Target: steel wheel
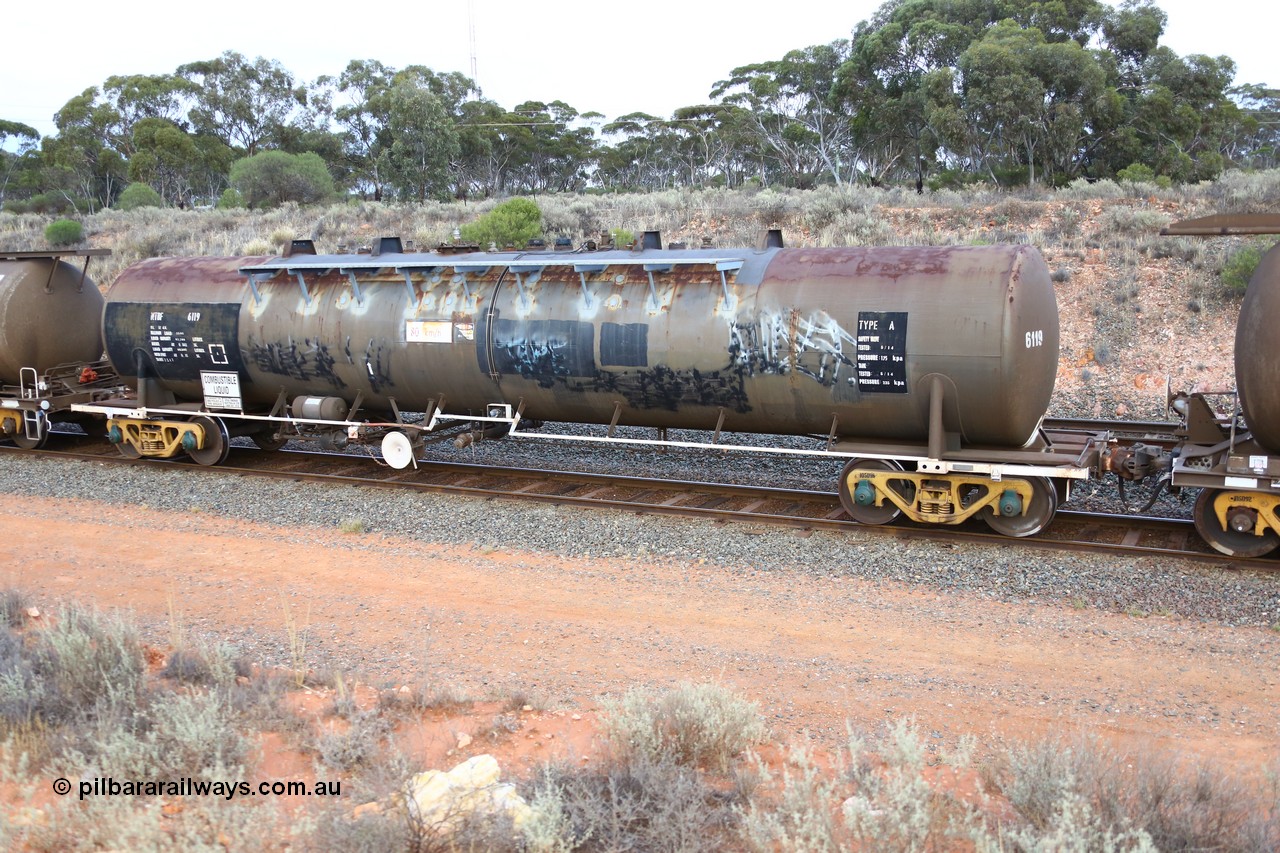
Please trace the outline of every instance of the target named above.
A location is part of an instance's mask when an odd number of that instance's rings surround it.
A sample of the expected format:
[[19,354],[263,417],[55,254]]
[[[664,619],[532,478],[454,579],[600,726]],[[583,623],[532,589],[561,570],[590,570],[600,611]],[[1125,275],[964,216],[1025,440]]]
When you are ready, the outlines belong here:
[[1227,529],[1222,526],[1214,509],[1215,498],[1225,493],[1221,490],[1205,488],[1201,490],[1194,508],[1194,524],[1199,535],[1216,550],[1229,556],[1248,558],[1263,556],[1280,546],[1280,536],[1273,530],[1269,530],[1259,537],[1251,530],[1239,531],[1230,527],[1230,517]]
[[[989,527],[996,532],[1006,536],[1018,538],[1033,536],[1047,527],[1054,517],[1058,505],[1057,491],[1052,481],[1048,478],[1038,477],[1024,480],[1032,487],[1033,495],[1023,514],[1011,516],[1003,516],[990,507],[980,514]],[[999,490],[999,484],[994,485]]]
[[229,436],[225,424],[221,419],[215,418],[199,417],[192,421],[203,427],[205,434],[205,448],[189,451],[188,456],[200,465],[211,466],[223,463],[229,454],[230,444]]
[[[870,525],[882,525],[890,522],[901,516],[901,510],[887,498],[883,498],[880,506],[859,504],[849,486],[849,476],[855,470],[902,472],[903,468],[899,463],[893,460],[855,458],[846,465],[840,477],[839,488],[840,499],[845,512],[858,523]],[[907,481],[898,481],[888,486],[905,500],[909,501],[913,498],[914,486]]]
[[38,450],[45,446],[49,438],[50,430],[47,422],[41,417],[38,427],[38,436],[34,438],[28,437],[24,429],[20,429],[9,437],[18,448],[30,450]]

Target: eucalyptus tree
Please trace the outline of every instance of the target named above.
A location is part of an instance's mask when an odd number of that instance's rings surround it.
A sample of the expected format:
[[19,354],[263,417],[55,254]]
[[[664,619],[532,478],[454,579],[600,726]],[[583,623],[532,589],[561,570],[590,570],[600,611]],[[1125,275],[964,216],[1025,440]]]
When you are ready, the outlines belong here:
[[199,89],[192,81],[176,74],[142,75],[109,76],[103,84],[102,91],[103,100],[117,112],[117,147],[126,157],[131,156],[135,123],[145,119],[159,119],[188,130],[187,115],[194,103],[194,99]]
[[850,158],[852,128],[849,114],[833,89],[836,73],[849,56],[849,40],[837,40],[827,45],[817,45],[787,53],[781,60],[752,64],[733,69],[730,77],[715,84],[711,94],[725,103],[742,107],[761,143],[772,151],[791,185],[803,188],[813,186],[824,171],[838,185],[846,182],[853,168]]
[[[389,147],[390,91],[395,70],[376,60],[351,60],[334,84],[343,102],[333,108],[333,115],[340,129],[355,188],[363,194],[375,200],[381,200],[386,182],[386,154]],[[322,78],[322,83],[330,82]]]
[[518,117],[491,100],[478,98],[463,102],[459,107],[455,123],[459,144],[458,154],[449,168],[457,183],[457,194],[464,198],[474,196],[487,197],[499,192],[514,165],[519,146],[513,142],[511,130],[521,124]]
[[[36,129],[24,123],[0,119],[0,206],[4,201],[8,190],[12,181],[24,165],[30,163],[30,155],[35,151],[41,137]],[[7,150],[11,139],[14,143],[14,151]]]
[[228,173],[235,158],[234,152],[217,137],[192,135],[171,121],[161,118],[143,118],[133,124],[133,154],[128,163],[128,176],[131,181],[146,183],[156,190],[167,204],[182,207],[191,205],[198,195],[211,200],[225,187]]
[[252,62],[236,51],[227,51],[217,58],[184,64],[177,69],[176,73],[196,86],[195,103],[188,115],[196,131],[213,135],[250,156],[271,143],[283,127],[287,126],[307,103],[307,88],[296,84],[292,74],[277,61],[259,57]]
[[740,178],[735,181],[732,160],[735,133],[746,121],[745,110],[732,104],[705,104],[682,107],[674,112],[670,125],[670,132],[683,176],[683,183],[690,186],[702,186],[710,183],[739,184]]
[[1226,141],[1225,151],[1232,162],[1244,168],[1267,169],[1280,167],[1280,89],[1259,84],[1245,84],[1232,89],[1230,94],[1241,110],[1241,118],[1233,133]]
[[654,191],[675,186],[680,177],[680,168],[672,160],[676,139],[670,123],[656,116],[641,112],[634,112],[619,117],[603,125],[601,131],[608,141],[599,148],[596,177],[601,185],[614,189]]
[[399,199],[420,203],[449,194],[450,186],[449,164],[458,154],[459,144],[454,123],[439,95],[409,78],[395,82],[388,92],[387,135],[390,141],[384,159],[387,183]]
[[43,183],[46,191],[59,193],[70,203],[87,207],[90,211],[109,206],[127,182],[127,160],[116,147],[121,116],[112,105],[98,102],[99,93],[97,87],[90,87],[68,101],[53,117],[58,133],[53,137],[47,137],[42,141]]
[[964,81],[962,101],[969,139],[978,141],[975,147],[988,173],[996,180],[995,164],[1013,162],[1026,167],[1030,184],[1037,182],[1037,168],[1068,179],[1080,172],[1094,113],[1117,106],[1108,95],[1104,71],[1093,56],[1072,39],[1050,42],[1038,28],[1021,26],[1011,18],[992,26],[961,55],[957,64]]
[[524,193],[563,192],[580,190],[586,186],[595,163],[597,144],[594,131],[590,125],[582,122],[601,117],[598,113],[579,114],[577,110],[562,101],[526,101],[516,106],[511,114],[513,119],[508,140],[515,149],[511,168],[506,172],[504,184],[498,190]]

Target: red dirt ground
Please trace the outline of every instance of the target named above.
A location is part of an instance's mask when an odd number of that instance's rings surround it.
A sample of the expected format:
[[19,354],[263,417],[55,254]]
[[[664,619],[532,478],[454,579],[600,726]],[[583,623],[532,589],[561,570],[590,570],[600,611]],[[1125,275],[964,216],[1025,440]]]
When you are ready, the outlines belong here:
[[[1177,619],[1133,616],[1051,603],[1006,603],[862,580],[727,569],[708,565],[564,559],[513,548],[476,550],[377,535],[353,535],[66,500],[25,500],[0,509],[10,553],[34,556],[9,567],[5,582],[28,592],[45,612],[69,599],[132,612],[161,647],[174,631],[224,638],[253,653],[287,648],[286,623],[291,618],[305,633],[309,666],[343,673],[347,683],[447,686],[489,702],[453,716],[439,715],[410,735],[427,766],[446,767],[480,751],[497,754],[508,776],[552,755],[581,759],[597,749],[593,723],[600,699],[637,685],[664,686],[681,680],[718,682],[759,703],[779,746],[808,737],[824,748],[839,745],[849,724],[873,733],[887,720],[912,716],[930,742],[950,747],[961,734],[974,734],[984,747],[1049,734],[1091,733],[1129,747],[1162,747],[1248,772],[1280,761],[1278,633]],[[503,704],[523,695],[534,697],[535,710],[515,712],[522,727],[505,738],[488,734]],[[470,734],[472,742],[459,750],[458,733]]]

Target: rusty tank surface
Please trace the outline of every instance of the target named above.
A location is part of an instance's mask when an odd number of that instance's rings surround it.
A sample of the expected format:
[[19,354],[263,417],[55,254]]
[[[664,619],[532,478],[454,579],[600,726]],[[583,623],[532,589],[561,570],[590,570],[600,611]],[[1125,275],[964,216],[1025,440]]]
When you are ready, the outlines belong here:
[[[89,258],[108,253],[105,249],[0,253],[0,385],[19,385],[24,367],[41,374],[52,367],[69,363],[98,361],[103,355],[100,321],[104,300],[96,284],[86,275]],[[84,257],[86,268],[80,270],[63,258]]]
[[1235,368],[1240,400],[1246,423],[1256,441],[1270,453],[1280,453],[1280,373],[1280,326],[1276,323],[1280,315],[1280,245],[1265,254],[1254,272],[1242,303],[1235,344]]
[[411,253],[385,237],[373,255],[317,255],[305,244],[288,257],[152,259],[124,270],[109,293],[102,323],[109,358],[122,376],[144,379],[177,401],[201,401],[210,375],[238,377],[241,409],[264,411],[284,400],[310,398],[359,403],[368,412],[425,411],[434,406],[479,414],[498,401],[521,409],[524,419],[918,441],[929,434],[931,389],[941,389],[945,430],[967,444],[1019,448],[1032,438],[1051,397],[1059,352],[1056,302],[1047,266],[1033,247],[801,248]]

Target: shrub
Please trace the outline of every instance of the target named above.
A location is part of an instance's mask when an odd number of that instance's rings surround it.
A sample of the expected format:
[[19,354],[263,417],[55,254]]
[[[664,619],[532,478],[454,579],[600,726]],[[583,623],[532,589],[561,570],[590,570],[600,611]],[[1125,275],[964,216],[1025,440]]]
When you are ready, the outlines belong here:
[[320,761],[327,767],[342,771],[347,771],[370,764],[377,757],[390,730],[389,722],[375,711],[353,714],[345,730],[331,728],[323,731],[315,738],[314,747]]
[[232,184],[251,208],[273,208],[290,201],[302,204],[312,204],[330,201],[336,196],[333,179],[320,156],[311,151],[295,155],[272,149],[236,161],[232,166],[230,176]]
[[227,686],[234,683],[237,676],[248,677],[251,673],[249,665],[232,646],[224,643],[211,648],[178,648],[169,657],[160,676],[188,684]]
[[[743,838],[750,849],[760,851],[793,850],[833,851],[847,849],[847,834],[837,822],[836,815],[829,805],[836,797],[836,784],[819,770],[807,748],[794,748],[783,770],[781,793],[776,803],[765,804],[754,798],[743,813],[741,830]],[[762,764],[759,770],[767,781],[772,781]]]
[[1154,170],[1144,164],[1136,162],[1118,171],[1116,175],[1117,180],[1128,183],[1153,183],[1156,177]]
[[1062,849],[1061,840],[1076,839],[1069,849],[1252,850],[1275,849],[1279,831],[1275,788],[1259,793],[1247,780],[1161,752],[1148,752],[1140,756],[1118,752],[1098,741],[1086,738],[1074,743],[1048,741],[1011,748],[992,780],[1024,824],[1011,830],[1008,837],[1022,850]]
[[68,246],[80,242],[83,238],[83,229],[80,223],[72,220],[62,219],[49,224],[45,229],[44,236],[51,246]]
[[471,223],[461,226],[460,231],[463,240],[479,244],[483,248],[491,244],[501,248],[507,246],[522,247],[541,233],[541,210],[535,202],[522,198],[513,198],[496,206],[493,210]]
[[725,848],[715,840],[735,818],[726,799],[708,786],[694,769],[669,762],[638,758],[630,761],[610,763],[600,767],[575,768],[563,765],[547,765],[525,795],[533,812],[521,830],[529,850],[562,851],[581,849],[690,851]]
[[30,599],[24,591],[11,588],[0,592],[0,613],[3,613],[4,618],[10,628],[20,627],[25,621],[27,609],[30,605]]
[[1155,210],[1118,206],[1109,208],[1100,220],[1108,235],[1155,234],[1170,221],[1168,216]]
[[1225,291],[1232,294],[1243,294],[1247,289],[1254,272],[1266,250],[1260,242],[1250,241],[1229,253],[1219,273],[1220,282]]
[[40,193],[25,199],[13,199],[5,202],[5,210],[17,214],[27,213],[42,214],[51,214],[74,213],[77,209],[77,205],[71,200],[59,193]]
[[229,706],[218,693],[167,696],[135,709],[134,719],[123,725],[121,720],[107,720],[89,740],[89,756],[73,752],[65,758],[66,771],[96,764],[118,774],[134,778],[196,777],[215,768],[222,768],[224,777],[236,776],[248,754],[248,741],[234,728]]
[[39,632],[32,654],[35,673],[40,677],[44,695],[40,710],[45,720],[62,721],[90,719],[135,704],[142,692],[145,667],[141,644],[134,629],[120,619],[77,608],[69,608],[62,611],[52,625]]
[[217,203],[216,207],[221,210],[239,208],[244,208],[245,204],[243,198],[240,193],[233,188],[227,188],[221,195]]
[[620,757],[645,759],[654,762],[665,760],[691,765],[705,763],[724,769],[732,758],[765,738],[766,729],[757,707],[717,685],[683,683],[672,689],[658,692],[641,689],[628,690],[620,702],[605,702],[603,724],[606,738]]
[[164,202],[160,195],[149,185],[145,183],[131,183],[121,193],[116,206],[121,210],[128,211],[145,207],[164,207]]

